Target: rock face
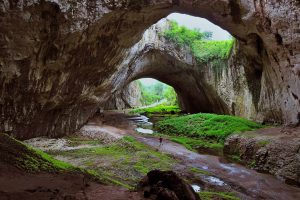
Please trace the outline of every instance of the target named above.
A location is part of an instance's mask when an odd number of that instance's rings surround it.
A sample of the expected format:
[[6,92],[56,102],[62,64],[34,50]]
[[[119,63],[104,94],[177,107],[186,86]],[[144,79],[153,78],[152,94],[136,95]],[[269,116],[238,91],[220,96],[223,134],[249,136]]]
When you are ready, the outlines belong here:
[[194,191],[191,186],[186,183],[180,178],[177,175],[177,174],[171,171],[166,171],[154,170],[149,172],[148,172],[147,176],[140,182],[139,186],[139,190],[145,191],[144,192],[144,197],[159,200],[200,200],[199,195],[197,195]]
[[[0,57],[0,114],[0,130],[13,134],[21,138],[28,138],[43,135],[55,137],[71,133],[83,125],[99,106],[103,106],[109,98],[135,78],[146,76],[142,73],[148,62],[150,66],[161,65],[162,67],[146,73],[173,86],[174,86],[187,110],[207,112],[228,113],[233,110],[235,114],[251,116],[255,119],[276,121],[288,124],[298,124],[300,116],[300,79],[300,60],[299,1],[295,0],[276,1],[272,0],[260,1],[236,0],[199,1],[183,0],[149,0],[145,1],[123,0],[86,0],[82,1],[66,0],[18,0],[14,1],[2,0],[0,4],[0,42],[1,46]],[[185,62],[174,62],[174,55],[149,48],[141,40],[144,31],[159,20],[173,12],[179,12],[207,18],[228,31],[238,39],[238,46],[230,69],[221,73],[232,78],[234,91],[226,91],[212,87],[214,83],[189,69]],[[241,98],[236,95],[237,91],[241,92],[244,88],[236,89],[238,85],[247,86]],[[244,109],[237,108],[250,101]],[[170,73],[174,79],[164,79]],[[222,84],[226,84],[225,78],[220,78]],[[238,74],[246,74],[241,80]],[[246,81],[248,84],[235,84]],[[164,66],[174,66],[165,69]]]
[[246,133],[242,135],[235,135],[231,136],[226,140],[224,148],[224,156],[238,156],[244,164],[248,165],[259,171],[268,173],[273,174],[291,184],[300,185],[300,145],[299,128],[297,129],[287,128],[286,130],[277,128],[269,129]]
[[141,99],[141,91],[139,86],[137,82],[132,82],[126,86],[111,97],[110,98],[105,104],[104,107],[105,110],[113,110],[115,109],[120,110],[130,108],[138,107],[142,106]]

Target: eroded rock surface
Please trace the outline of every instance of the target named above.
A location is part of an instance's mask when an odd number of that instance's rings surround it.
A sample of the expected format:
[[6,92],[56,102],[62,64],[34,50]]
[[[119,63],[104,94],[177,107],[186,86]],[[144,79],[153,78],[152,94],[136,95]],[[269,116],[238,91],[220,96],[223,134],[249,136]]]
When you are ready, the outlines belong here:
[[279,128],[273,128],[271,129],[264,129],[253,132],[244,133],[243,135],[235,135],[231,136],[226,140],[224,148],[224,154],[227,156],[238,156],[242,162],[259,171],[268,173],[273,174],[291,184],[300,185],[300,145],[299,128],[287,128],[283,129]]
[[[125,86],[128,78],[136,68],[133,64],[138,53],[143,48],[135,45],[140,41],[145,30],[160,19],[175,11],[206,18],[227,30],[237,38],[239,45],[237,57],[232,61],[232,70],[241,70],[245,75],[250,93],[243,93],[242,99],[237,103],[238,97],[232,97],[227,102],[238,106],[249,100],[255,104],[244,110],[234,109],[236,114],[257,115],[254,119],[268,120],[291,124],[299,124],[300,96],[299,64],[300,60],[299,1],[295,0],[273,1],[224,0],[211,1],[169,0],[147,1],[119,0],[68,1],[20,0],[14,1],[2,0],[0,4],[0,42],[1,46],[0,61],[0,78],[1,88],[0,96],[1,130],[15,135],[23,139],[42,135],[57,136],[69,134],[82,126],[98,107],[102,105],[117,91]],[[189,89],[176,90],[184,101],[191,99],[186,109],[208,111],[228,111],[222,99],[214,93],[214,89],[200,84],[194,92],[202,95],[190,95]],[[174,71],[183,80],[192,80],[188,85],[199,84],[193,80],[200,78],[192,72],[181,75],[175,66]],[[159,52],[148,52],[148,60],[155,54],[161,57],[156,63],[172,63],[173,58]],[[231,73],[234,82],[240,82],[239,73]],[[217,89],[218,94],[223,92]],[[245,65],[244,69],[239,68]]]
[[132,82],[126,86],[122,89],[112,96],[110,98],[105,104],[104,106],[103,106],[105,110],[112,110],[116,109],[119,110],[131,108],[138,107],[142,106],[141,99],[141,90],[137,82]]

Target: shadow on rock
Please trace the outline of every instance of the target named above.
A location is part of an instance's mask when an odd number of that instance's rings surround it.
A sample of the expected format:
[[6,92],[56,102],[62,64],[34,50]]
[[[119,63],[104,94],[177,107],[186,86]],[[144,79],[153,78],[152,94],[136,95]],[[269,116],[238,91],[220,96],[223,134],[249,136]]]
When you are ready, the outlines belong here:
[[143,191],[144,193],[144,197],[146,198],[160,200],[200,200],[200,198],[194,191],[191,186],[178,176],[175,172],[171,171],[167,171],[153,170],[148,173],[139,184],[138,189]]

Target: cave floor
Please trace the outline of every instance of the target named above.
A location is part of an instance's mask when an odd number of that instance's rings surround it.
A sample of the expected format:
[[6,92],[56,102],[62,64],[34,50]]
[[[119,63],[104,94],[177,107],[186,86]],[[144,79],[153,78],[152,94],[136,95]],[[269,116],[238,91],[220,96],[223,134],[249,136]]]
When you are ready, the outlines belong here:
[[[300,188],[295,187],[285,184],[271,175],[260,173],[235,163],[231,163],[220,157],[209,155],[201,154],[188,150],[179,144],[166,140],[162,141],[164,145],[160,146],[158,137],[150,135],[136,133],[135,128],[135,124],[128,120],[128,115],[120,112],[105,112],[104,115],[96,116],[89,121],[76,135],[82,137],[95,139],[95,142],[84,143],[71,136],[65,139],[73,141],[71,147],[66,144],[69,142],[64,141],[59,147],[51,145],[47,145],[35,146],[41,141],[30,141],[30,144],[51,153],[58,159],[69,162],[76,166],[90,169],[93,165],[97,164],[97,169],[105,170],[109,170],[112,165],[118,172],[122,171],[119,160],[125,159],[118,157],[114,160],[107,158],[103,160],[103,156],[94,157],[90,157],[86,154],[81,155],[64,153],[54,153],[57,152],[71,152],[74,150],[99,147],[101,148],[103,144],[112,144],[117,140],[125,136],[129,136],[134,138],[138,141],[152,148],[153,152],[146,152],[149,154],[155,154],[154,150],[170,156],[174,160],[167,160],[168,163],[173,162],[173,166],[159,161],[159,166],[168,169],[173,170],[182,176],[192,184],[200,185],[201,189],[226,192],[232,192],[242,199],[299,199],[300,195]],[[275,127],[270,129],[262,129],[252,133],[264,137],[278,137],[281,135]],[[128,192],[127,190],[112,186],[103,186],[103,190],[99,189],[99,193],[104,192],[110,193],[110,187],[121,191],[116,193],[122,194],[124,200],[124,195],[133,195],[132,199],[136,199],[140,198],[137,194]],[[129,173],[133,167],[129,163],[128,168],[124,168],[125,174],[119,175],[123,177],[117,181],[124,179],[124,175],[129,177],[126,184],[133,184],[142,177],[137,175],[130,179],[133,175]],[[287,137],[293,135],[293,130],[282,133]],[[155,159],[165,160],[162,158],[155,158],[155,155],[153,159],[149,162],[155,162]],[[131,158],[129,154],[129,159],[139,159],[135,157]],[[92,158],[94,162],[88,162]],[[115,198],[112,195],[110,199]],[[90,186],[89,190],[92,190]],[[120,198],[116,196],[116,199]]]
[[83,175],[62,173],[64,174],[42,173],[33,173],[35,174],[26,173],[10,166],[6,165],[0,164],[0,200],[17,200],[24,199],[37,200],[64,199],[84,200],[88,199],[93,200],[93,199],[98,200],[100,199],[105,200],[122,200],[126,199],[139,200],[144,199],[140,193],[132,192],[124,188],[116,186],[103,185],[90,180],[86,180]]

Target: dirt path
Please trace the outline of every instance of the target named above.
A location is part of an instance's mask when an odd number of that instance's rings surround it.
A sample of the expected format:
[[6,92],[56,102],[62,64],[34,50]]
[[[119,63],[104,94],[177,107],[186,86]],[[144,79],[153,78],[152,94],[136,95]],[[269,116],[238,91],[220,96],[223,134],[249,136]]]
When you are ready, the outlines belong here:
[[199,154],[186,149],[186,148],[179,144],[166,140],[163,141],[163,145],[159,148],[159,139],[151,136],[134,133],[133,128],[125,114],[117,113],[108,113],[110,119],[114,118],[114,114],[117,119],[118,124],[110,123],[113,127],[115,125],[121,128],[126,128],[129,134],[135,137],[139,141],[157,149],[160,151],[170,154],[181,160],[184,165],[208,171],[215,176],[207,176],[207,181],[212,182],[220,186],[229,186],[233,189],[241,192],[253,199],[267,199],[290,200],[296,200],[300,199],[300,188],[288,185],[271,175],[259,173],[254,170],[252,170],[240,165],[232,163],[227,163],[221,158],[216,156]]

